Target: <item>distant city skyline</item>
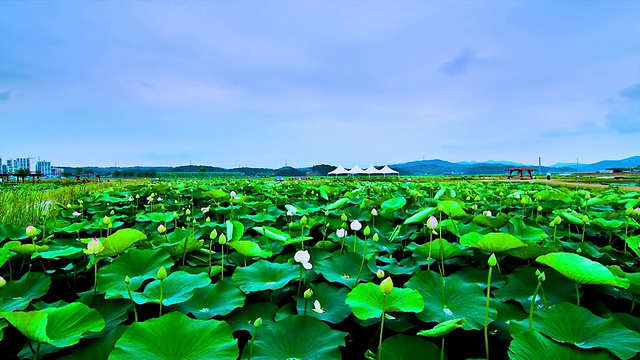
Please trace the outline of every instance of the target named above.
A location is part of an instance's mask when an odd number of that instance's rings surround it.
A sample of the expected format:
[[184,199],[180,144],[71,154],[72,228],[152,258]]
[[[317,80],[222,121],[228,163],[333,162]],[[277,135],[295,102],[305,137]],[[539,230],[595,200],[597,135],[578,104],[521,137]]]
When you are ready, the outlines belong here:
[[239,166],[278,168],[286,162],[295,168],[325,163],[348,167],[390,164],[426,159],[441,159],[453,162],[499,160],[536,165],[540,156],[544,165],[628,158],[640,154],[640,2],[622,1],[565,2],[553,1],[398,2],[312,1],[112,1],[96,2],[50,1],[0,1],[0,157],[42,156],[56,166],[177,166],[189,164],[234,168]]

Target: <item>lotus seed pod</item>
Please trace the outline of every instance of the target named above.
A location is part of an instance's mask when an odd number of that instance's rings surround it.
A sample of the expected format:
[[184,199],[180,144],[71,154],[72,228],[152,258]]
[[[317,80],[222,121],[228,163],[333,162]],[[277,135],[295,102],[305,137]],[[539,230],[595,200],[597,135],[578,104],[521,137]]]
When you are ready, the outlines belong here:
[[308,224],[308,220],[306,216],[304,216],[300,219],[300,223],[302,226],[306,226]]
[[166,279],[168,275],[167,276],[167,272],[164,266],[161,266],[159,270],[158,270],[156,275],[157,277],[157,279],[162,280]]
[[304,298],[307,299],[312,297],[313,296],[313,292],[312,289],[307,289],[304,293]]
[[215,229],[213,229],[210,234],[209,236],[211,240],[215,239],[216,238],[218,234],[217,235],[217,230]]
[[254,321],[253,326],[256,328],[261,326],[263,322],[262,318],[260,317],[258,318]]
[[438,223],[438,222],[435,216],[431,215],[428,220],[427,223],[427,227],[432,230],[433,230],[437,227]]
[[127,275],[124,280],[125,284],[129,285],[131,280],[130,281],[130,277]]
[[378,212],[374,207],[371,211],[371,215],[373,216],[377,216],[378,214]]
[[371,232],[371,230],[369,226],[366,226],[364,230],[363,231],[364,236],[369,236]]
[[384,278],[385,274],[385,273],[382,269],[378,269],[376,273],[376,276],[380,279]]
[[379,237],[378,233],[374,233],[373,238],[372,236],[372,240],[375,242],[378,242],[379,241]]
[[223,245],[227,243],[227,236],[226,238],[225,234],[221,234],[219,238],[219,242],[222,246]]
[[0,288],[6,285],[6,281],[1,275],[0,278]]
[[345,222],[347,221],[347,217],[346,214],[343,213],[340,218],[341,218],[342,221]]
[[36,236],[37,235],[37,231],[35,227],[31,225],[27,226],[25,231],[27,236],[32,237]]
[[493,267],[497,265],[497,259],[495,255],[496,254],[492,254],[488,260],[488,262],[487,262],[490,267]]
[[384,294],[387,295],[391,293],[393,289],[393,283],[390,277],[385,278],[387,279],[382,280],[382,281],[379,286],[380,287],[380,291]]
[[160,224],[157,229],[158,233],[162,234],[166,232],[166,227],[162,224]]

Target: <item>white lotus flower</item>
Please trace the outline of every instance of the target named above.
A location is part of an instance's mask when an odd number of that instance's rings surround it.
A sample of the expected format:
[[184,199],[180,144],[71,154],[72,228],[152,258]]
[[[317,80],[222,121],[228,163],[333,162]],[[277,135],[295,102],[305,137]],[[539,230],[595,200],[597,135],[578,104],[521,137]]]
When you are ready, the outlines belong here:
[[339,238],[344,238],[347,234],[346,230],[342,228],[336,230],[336,234],[338,237]]
[[299,252],[298,250],[294,256],[294,260],[297,262],[302,263],[306,263],[310,261],[310,255],[308,251],[306,250],[300,250]]
[[350,228],[355,231],[359,231],[362,227],[362,224],[357,220],[355,220],[350,224]]
[[234,198],[236,197],[236,193],[235,191],[231,191],[230,193],[230,197]]
[[325,312],[324,308],[323,310],[319,301],[320,300],[315,300],[313,306],[315,307],[311,310],[313,311],[321,314]]
[[431,215],[427,222],[427,227],[432,230],[433,230],[437,227],[438,223],[438,222],[435,216]]
[[485,211],[483,213],[484,216],[490,217],[492,216],[492,212],[489,210]]
[[201,208],[202,213],[204,214],[208,212],[209,212],[210,208],[208,207],[205,207]]
[[79,212],[75,211],[74,211],[72,215],[75,217],[77,217],[81,215]]

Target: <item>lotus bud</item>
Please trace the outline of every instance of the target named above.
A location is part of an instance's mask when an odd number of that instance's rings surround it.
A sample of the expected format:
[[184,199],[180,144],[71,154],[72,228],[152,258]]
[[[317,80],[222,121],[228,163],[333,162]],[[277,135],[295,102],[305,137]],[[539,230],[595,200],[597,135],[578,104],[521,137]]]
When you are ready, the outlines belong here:
[[167,276],[167,271],[164,266],[161,266],[159,270],[158,270],[156,275],[157,279],[162,280],[166,279],[168,275]]
[[111,214],[112,216],[115,214],[114,210],[111,210],[110,212],[110,216]]
[[384,270],[380,269],[378,269],[376,273],[377,278],[381,279],[384,278],[385,274]]
[[109,228],[107,229],[111,229],[113,227],[113,223],[109,223],[107,227]]
[[1,275],[0,277],[0,288],[6,285],[7,282],[6,281]]
[[300,223],[302,226],[306,226],[308,224],[308,220],[306,216],[304,216],[300,219]]
[[380,291],[384,294],[387,295],[391,293],[393,289],[393,283],[390,277],[385,278],[387,279],[382,280],[382,281],[379,286],[380,287]]
[[473,199],[476,201],[481,201],[481,197],[479,195],[475,195],[477,196]]
[[186,215],[190,215],[191,214],[191,210],[187,208],[185,212]]
[[551,227],[555,227],[556,225],[555,221],[551,221],[548,226]]
[[78,200],[79,205],[80,204],[83,204],[83,200]]
[[177,212],[173,212],[173,219],[177,219],[179,216]]
[[524,196],[521,200],[521,204],[526,205],[527,203],[526,197],[525,199]]
[[126,285],[129,285],[131,280],[130,281],[130,277],[128,275],[126,276],[125,277],[124,281]]
[[627,208],[625,212],[626,212],[627,215],[633,215],[631,214],[635,211],[634,210],[632,207],[628,207],[630,208]]
[[219,242],[222,246],[223,245],[227,243],[227,236],[226,238],[225,234],[221,234],[219,238]]
[[582,249],[581,248],[577,248],[576,252],[579,253],[583,252],[582,251]]
[[379,237],[378,233],[374,233],[373,238],[372,236],[372,240],[375,242],[378,242],[379,241]]
[[67,205],[67,208],[71,208],[71,204],[69,202]]
[[338,237],[339,238],[344,238],[346,235],[346,230],[343,228],[341,228],[336,230],[336,234]]
[[106,225],[110,224],[111,223],[111,219],[107,216],[106,215],[103,219],[103,223]]
[[557,215],[555,219],[554,217],[554,223],[557,225],[559,225],[562,221],[561,217],[558,214],[558,217]]
[[25,231],[27,236],[32,237],[36,236],[37,235],[37,231],[35,227],[31,225],[27,226]]
[[493,267],[497,265],[497,259],[495,255],[496,254],[492,254],[488,260],[487,264],[491,267]]
[[343,213],[340,218],[341,218],[342,221],[345,222],[347,221],[347,217],[346,214]]
[[166,232],[166,227],[162,224],[160,224],[157,229],[158,233],[162,234]]
[[477,204],[473,204],[472,207],[473,210],[477,210],[478,209],[478,205]]
[[371,215],[373,216],[377,216],[378,214],[378,212],[374,207],[371,211]]
[[307,289],[304,293],[304,298],[307,299],[312,297],[313,296],[313,292],[312,289]]
[[432,230],[436,229],[438,222],[435,216],[431,215],[427,221],[427,227]]
[[215,229],[213,229],[210,234],[209,236],[211,240],[215,239],[216,238],[218,234],[217,235],[217,230]]
[[362,224],[357,220],[351,221],[350,228],[355,231],[359,231],[362,227]]
[[589,200],[590,198],[591,200],[591,196],[588,192],[585,196],[585,199]]
[[87,243],[87,249],[86,253],[95,255],[99,253],[104,249],[104,245],[95,237]]
[[636,216],[640,216],[640,207],[639,207],[635,209],[634,212]]
[[589,221],[589,219],[587,215],[583,215],[582,219],[581,219],[583,223],[588,223]]
[[236,196],[236,192],[235,191],[231,191],[230,193],[230,197],[233,198],[237,197]]
[[540,212],[544,209],[543,208],[542,206],[538,206],[537,209],[538,212]]
[[329,212],[327,209],[324,213],[324,214],[327,218],[329,216]]
[[468,195],[465,200],[468,201],[472,200],[471,199],[470,195],[469,197]]
[[538,281],[540,282],[544,282],[546,280],[546,276],[544,272],[540,272],[537,276],[538,277]]
[[138,195],[137,193],[135,196],[136,199],[139,199],[140,197],[139,193]]
[[368,226],[367,225],[363,231],[363,233],[365,237],[370,235],[371,231],[370,227]]
[[261,326],[263,322],[262,318],[260,317],[258,318],[254,321],[253,326],[256,328]]
[[205,222],[208,222],[206,223],[210,222],[210,217],[207,217],[205,220]]

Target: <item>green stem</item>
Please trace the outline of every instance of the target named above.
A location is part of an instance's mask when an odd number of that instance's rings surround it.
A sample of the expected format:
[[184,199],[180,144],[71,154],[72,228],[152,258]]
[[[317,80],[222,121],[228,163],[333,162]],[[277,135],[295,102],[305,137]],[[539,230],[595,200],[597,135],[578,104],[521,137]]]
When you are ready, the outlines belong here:
[[36,348],[35,354],[34,358],[37,359],[39,359],[39,354],[41,343],[37,343]]
[[211,276],[212,262],[212,247],[214,240],[212,239],[210,240],[209,251],[208,268],[208,275]]
[[360,266],[359,271],[357,275],[354,284],[354,288],[358,283],[359,279],[362,272],[365,261],[367,246],[367,241],[366,236],[364,242],[363,258]]
[[546,309],[550,308],[549,307],[546,298],[543,286],[540,283],[540,292],[542,297],[543,303]]
[[428,265],[428,271],[430,271],[431,257],[432,253],[433,237],[433,233],[434,232],[430,231],[430,239],[429,248]]
[[305,298],[305,303],[304,314],[302,315],[306,316],[307,314],[308,298]]
[[444,360],[445,350],[444,352],[445,344],[445,337],[443,336],[441,340],[441,345],[440,360]]
[[97,294],[97,261],[95,258],[95,254],[94,256],[94,284],[93,295],[96,296]]
[[633,294],[632,297],[632,302],[630,312],[630,314],[632,314],[634,310],[635,306],[636,298],[636,294]]
[[486,309],[485,307],[484,331],[484,336],[486,352],[486,359],[489,360],[489,354],[488,331],[489,316],[490,300],[491,280],[491,276],[493,267],[490,266],[489,268],[487,286]]
[[129,284],[126,284],[128,292],[129,297],[133,307],[134,313],[134,321],[137,322],[138,322],[138,316],[136,307],[132,297],[130,286]]
[[386,294],[383,294],[383,304],[382,309],[381,322],[379,338],[379,343],[377,351],[377,360],[381,360],[382,344],[383,333],[385,317],[386,298]]
[[255,337],[257,332],[257,328],[254,326],[251,339],[249,351],[248,360],[251,360],[252,357],[252,353],[254,342]]
[[160,280],[160,296],[159,311],[159,315],[161,318],[162,314],[162,310],[163,304],[162,305],[163,297],[163,280]]
[[224,280],[224,246],[222,243],[221,248],[221,267],[222,265],[221,274],[221,279]]
[[440,244],[441,262],[441,276],[443,277],[445,276],[444,271],[444,239],[440,238]]
[[300,272],[298,286],[297,295],[298,299],[300,297],[300,293],[301,287],[303,280],[303,267],[304,266],[300,265]]
[[576,298],[577,306],[580,306],[580,295],[579,290],[578,283],[575,283],[576,294]]
[[586,227],[586,223],[584,223],[583,226],[582,238],[581,241],[584,242],[585,232]]
[[530,307],[529,320],[529,331],[533,330],[533,316],[536,299],[538,292],[541,287],[541,283],[539,280],[537,286],[534,291],[533,296]]
[[354,233],[354,239],[353,252],[356,252],[357,240],[357,235],[356,237],[357,232],[355,230]]
[[304,250],[304,225],[301,225],[301,250]]

